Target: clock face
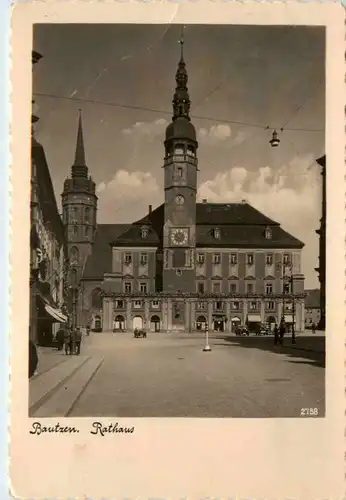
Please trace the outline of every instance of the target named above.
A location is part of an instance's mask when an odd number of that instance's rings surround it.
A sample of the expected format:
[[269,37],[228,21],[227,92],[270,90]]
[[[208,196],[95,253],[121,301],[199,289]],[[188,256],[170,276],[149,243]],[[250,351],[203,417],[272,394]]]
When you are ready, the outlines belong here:
[[183,205],[185,200],[183,196],[181,195],[177,195],[175,200],[177,205]]
[[174,246],[175,245],[184,245],[187,243],[188,239],[188,231],[187,229],[183,229],[177,228],[178,229],[173,229],[171,233],[171,240]]

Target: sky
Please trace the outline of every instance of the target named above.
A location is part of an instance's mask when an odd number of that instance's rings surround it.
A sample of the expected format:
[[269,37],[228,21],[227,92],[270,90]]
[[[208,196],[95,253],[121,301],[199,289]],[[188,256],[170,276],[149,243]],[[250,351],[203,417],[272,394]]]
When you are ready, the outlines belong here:
[[[184,55],[188,71],[192,121],[197,130],[199,167],[198,200],[205,198],[210,202],[238,202],[244,199],[263,213],[281,224],[283,228],[304,242],[302,269],[306,277],[305,288],[319,287],[315,270],[318,264],[318,238],[315,233],[321,214],[321,180],[320,169],[315,160],[325,153],[325,32],[321,27],[269,26],[237,26],[187,25],[184,30]],[[181,25],[119,25],[47,24],[35,26],[33,48],[43,55],[33,72],[34,111],[40,119],[36,126],[36,138],[44,146],[58,203],[65,178],[69,176],[74,157],[78,119],[78,108],[82,110],[86,160],[89,170],[98,187],[98,223],[128,223],[140,218],[147,212],[149,203],[155,207],[164,201],[163,180],[164,134],[172,116],[172,100],[175,84],[175,73],[180,54]],[[280,146],[274,149],[269,144],[274,128],[279,132]]]

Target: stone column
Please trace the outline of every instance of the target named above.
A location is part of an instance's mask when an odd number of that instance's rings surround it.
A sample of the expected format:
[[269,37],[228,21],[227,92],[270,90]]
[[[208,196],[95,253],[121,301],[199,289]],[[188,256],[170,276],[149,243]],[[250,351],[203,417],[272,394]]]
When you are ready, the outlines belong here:
[[132,327],[131,312],[131,301],[130,299],[126,299],[126,330],[128,331],[132,331]]
[[231,332],[232,332],[232,324],[231,317],[232,319],[231,310],[231,305],[230,300],[226,300],[226,304],[225,305],[226,309],[225,312],[227,320],[226,327],[226,331]]
[[164,300],[163,299],[161,303],[162,319],[162,327],[165,332],[169,331],[168,330],[168,313],[167,302]]
[[191,331],[197,330],[196,329],[196,303],[193,299],[190,304],[190,313]]
[[172,312],[173,308],[172,304],[172,300],[173,299],[169,298],[167,300],[167,331],[171,331],[172,329]]
[[211,331],[213,330],[212,326],[213,327],[212,315],[213,311],[213,301],[209,300],[208,301],[208,319],[207,317],[209,331]]
[[113,303],[112,299],[108,298],[104,298],[103,301],[103,331],[108,331],[112,330],[112,323],[113,307]]
[[144,329],[147,329],[149,332],[150,330],[150,320],[149,303],[149,299],[145,299],[144,302]]
[[191,304],[190,300],[186,300],[185,303],[185,331],[187,332],[191,332]]
[[261,322],[264,323],[265,323],[265,302],[263,298],[262,297],[260,304],[260,310]]
[[248,304],[247,299],[244,299],[243,302],[243,325],[245,325],[247,320],[248,308]]

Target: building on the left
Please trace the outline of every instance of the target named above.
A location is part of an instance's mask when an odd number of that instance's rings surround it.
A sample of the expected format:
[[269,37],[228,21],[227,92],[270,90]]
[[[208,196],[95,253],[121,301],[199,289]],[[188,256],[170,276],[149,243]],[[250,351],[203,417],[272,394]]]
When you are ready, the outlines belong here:
[[[31,188],[30,211],[30,304],[29,335],[31,340],[40,345],[50,345],[53,339],[54,334],[60,323],[65,323],[67,319],[65,304],[66,291],[66,271],[68,267],[66,256],[66,246],[64,226],[60,216],[55,196],[51,177],[44,149],[42,145],[36,140],[34,126],[38,120],[38,116],[32,115],[31,158]],[[32,65],[36,63],[43,57],[38,52],[32,51]]]

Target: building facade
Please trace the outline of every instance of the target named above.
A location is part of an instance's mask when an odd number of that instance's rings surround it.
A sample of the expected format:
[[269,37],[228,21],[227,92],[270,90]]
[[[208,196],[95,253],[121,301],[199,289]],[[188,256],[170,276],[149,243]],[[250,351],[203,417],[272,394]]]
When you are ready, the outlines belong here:
[[[89,324],[95,331],[131,331],[137,327],[153,331],[199,331],[208,326],[210,330],[232,332],[240,325],[247,325],[250,330],[255,330],[265,323],[273,326],[284,318],[286,323],[293,324],[298,332],[304,329],[304,278],[301,268],[301,252],[304,244],[281,228],[280,224],[268,218],[246,202],[217,204],[196,201],[198,173],[198,145],[195,128],[190,119],[190,100],[187,85],[188,77],[182,52],[176,75],[176,86],[173,98],[173,121],[167,126],[164,144],[164,203],[153,210],[150,205],[146,216],[132,224],[99,224],[93,219],[95,229],[80,281],[79,307],[81,324]],[[71,190],[65,182],[65,206],[70,207]],[[76,246],[82,242],[73,239],[74,232],[68,231],[68,246]],[[97,198],[91,195],[91,212],[96,216]],[[83,190],[83,198],[90,195]]]
[[321,318],[320,299],[321,294],[319,289],[314,289],[310,290],[306,290],[305,307],[305,329],[311,329],[315,324],[315,328],[319,327]]
[[[47,161],[43,146],[35,140],[34,125],[32,131],[31,156],[31,172],[30,231],[30,337],[35,343],[48,344],[52,341],[54,331],[59,323],[68,320],[64,310],[64,280],[65,258],[65,244],[64,227],[59,214]],[[40,60],[42,56],[34,51],[32,56],[33,64]],[[32,120],[33,126],[39,119],[33,115]]]

